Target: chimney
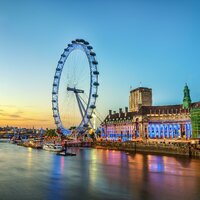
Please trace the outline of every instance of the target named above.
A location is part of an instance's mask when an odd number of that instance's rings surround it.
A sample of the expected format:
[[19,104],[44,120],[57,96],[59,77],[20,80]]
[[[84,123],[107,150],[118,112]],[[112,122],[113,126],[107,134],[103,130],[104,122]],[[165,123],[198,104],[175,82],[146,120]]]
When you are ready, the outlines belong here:
[[119,118],[121,116],[122,112],[122,108],[119,108]]
[[111,117],[112,113],[112,110],[109,110],[109,114]]
[[127,115],[128,111],[128,107],[125,107],[125,112]]
[[116,114],[116,111],[113,111],[113,114]]

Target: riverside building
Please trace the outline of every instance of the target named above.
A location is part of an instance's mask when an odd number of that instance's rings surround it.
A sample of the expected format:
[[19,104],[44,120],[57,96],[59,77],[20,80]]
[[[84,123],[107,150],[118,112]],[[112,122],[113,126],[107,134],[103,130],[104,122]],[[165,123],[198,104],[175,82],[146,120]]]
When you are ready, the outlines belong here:
[[109,113],[102,123],[103,130],[102,137],[105,137],[116,140],[116,139],[121,138],[124,140],[128,140],[132,138],[139,137],[162,138],[172,138],[183,137],[187,138],[196,137],[194,138],[200,137],[200,102],[196,102],[192,103],[190,96],[190,91],[186,83],[184,90],[184,95],[182,104],[175,105],[152,106],[152,89],[145,87],[141,87],[134,89],[130,91],[129,102],[129,110],[127,106],[124,111],[120,107],[119,112],[113,112],[109,109]]

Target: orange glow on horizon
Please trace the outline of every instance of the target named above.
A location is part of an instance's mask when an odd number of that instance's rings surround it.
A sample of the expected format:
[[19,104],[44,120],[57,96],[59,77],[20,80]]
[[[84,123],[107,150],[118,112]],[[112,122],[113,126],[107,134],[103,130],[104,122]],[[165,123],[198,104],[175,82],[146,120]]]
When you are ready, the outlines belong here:
[[3,127],[7,126],[12,126],[28,128],[33,128],[31,127],[39,128],[43,127],[44,128],[55,128],[54,121],[53,117],[51,112],[48,112],[41,109],[42,110],[35,110],[35,109],[30,107],[24,108],[22,108],[14,106],[1,106],[0,113],[0,126]]

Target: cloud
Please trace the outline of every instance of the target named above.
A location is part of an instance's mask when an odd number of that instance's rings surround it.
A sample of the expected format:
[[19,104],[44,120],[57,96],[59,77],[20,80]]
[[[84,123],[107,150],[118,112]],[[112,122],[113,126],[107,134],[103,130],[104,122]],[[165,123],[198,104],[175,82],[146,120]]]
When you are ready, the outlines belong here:
[[[19,109],[17,109],[17,107],[13,105],[0,105],[0,107],[4,107],[6,108],[4,109],[0,109],[0,117],[1,119],[3,115],[3,117],[18,118],[23,118],[23,115],[21,115],[25,113],[25,112]],[[8,107],[12,109],[5,109],[7,108],[8,108]]]
[[[1,104],[0,107],[9,108],[19,108],[19,106],[10,104]],[[27,105],[23,106],[23,108],[32,108],[34,107],[30,105]]]
[[23,120],[23,122],[27,121],[42,122],[49,122],[52,120],[42,119],[33,118],[23,117],[14,115],[10,115],[5,117],[0,117],[0,121],[18,121],[22,122]]
[[21,118],[21,116],[20,115],[12,114],[8,116],[12,117],[10,118]]
[[6,107],[13,108],[18,106],[15,105],[0,105],[0,107]]
[[22,119],[18,119],[16,120],[16,118],[0,118],[0,121],[9,121],[7,122],[11,121],[25,121]]
[[9,114],[2,112],[0,112],[0,116],[9,116]]
[[7,117],[16,118],[20,118],[21,116],[15,113],[9,114],[11,113],[7,113],[4,111],[0,111],[0,118],[2,116]]
[[43,122],[47,122],[51,120],[44,119],[32,118],[24,117],[22,118],[23,120],[32,121]]
[[[40,112],[35,112],[37,111],[30,109],[32,110],[26,109],[29,107],[20,107],[20,108],[14,105],[0,105],[0,124],[5,125],[5,123],[8,124],[18,126],[29,126],[33,125],[38,126],[36,125],[41,126],[46,125],[44,126],[51,124],[51,119],[48,118]],[[24,109],[26,110],[23,110]]]

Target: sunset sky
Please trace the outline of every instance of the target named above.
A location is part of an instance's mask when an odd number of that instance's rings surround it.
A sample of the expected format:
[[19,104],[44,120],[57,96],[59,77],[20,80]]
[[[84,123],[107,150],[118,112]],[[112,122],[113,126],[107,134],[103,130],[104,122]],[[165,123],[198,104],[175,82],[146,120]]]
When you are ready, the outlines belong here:
[[186,81],[190,89],[192,101],[200,101],[199,79],[200,73],[200,1],[186,0],[107,0],[58,0],[17,0],[0,0],[0,122],[0,126],[12,125],[24,127],[55,127],[52,115],[51,104],[51,96],[53,79],[57,63],[63,50],[72,39],[82,38],[90,42],[96,53],[99,64],[100,78],[99,96],[97,104],[97,108],[102,118],[107,114],[109,109],[116,110],[128,106],[128,99],[130,87],[134,88],[141,86],[153,88],[153,105],[182,104],[183,90]]

